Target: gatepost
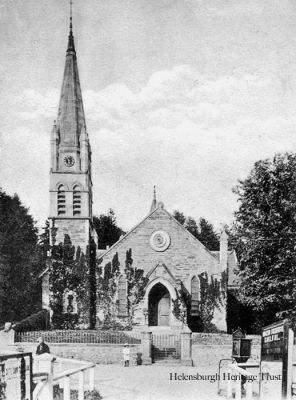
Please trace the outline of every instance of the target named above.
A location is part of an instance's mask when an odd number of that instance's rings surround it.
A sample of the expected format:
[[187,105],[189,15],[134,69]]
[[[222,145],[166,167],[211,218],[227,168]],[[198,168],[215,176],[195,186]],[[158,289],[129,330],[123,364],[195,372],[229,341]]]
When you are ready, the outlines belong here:
[[142,359],[143,365],[148,365],[152,364],[151,350],[152,346],[152,332],[146,331],[142,332],[141,333],[141,339],[142,355]]
[[181,332],[181,365],[187,366],[191,366],[193,365],[192,356],[192,332],[190,331],[184,331],[186,332]]
[[9,349],[14,347],[15,339],[15,333],[14,329],[11,328],[11,323],[5,323],[5,329],[1,331],[0,332],[0,347],[6,350],[10,350]]
[[270,400],[271,398],[277,400],[290,400],[292,392],[292,360],[293,352],[294,332],[290,329],[288,320],[284,320],[273,324],[263,328],[262,333],[260,387],[260,400]]

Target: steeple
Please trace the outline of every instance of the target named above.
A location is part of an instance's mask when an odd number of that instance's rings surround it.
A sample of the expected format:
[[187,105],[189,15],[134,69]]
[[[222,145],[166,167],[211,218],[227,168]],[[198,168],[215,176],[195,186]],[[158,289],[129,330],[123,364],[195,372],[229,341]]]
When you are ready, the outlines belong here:
[[154,184],[153,191],[153,198],[150,210],[150,213],[156,209],[157,207],[156,192],[156,187]]
[[63,79],[57,121],[57,128],[60,138],[60,145],[63,147],[71,147],[72,149],[79,146],[79,138],[82,128],[86,129],[85,119],[83,105],[81,90],[78,71],[76,54],[74,42],[72,19],[72,1],[70,1],[70,23],[67,49],[66,54],[66,60]]
[[65,66],[62,85],[57,119],[54,123],[51,136],[50,201],[50,219],[56,231],[54,238],[58,244],[64,241],[65,234],[69,236],[74,246],[79,246],[84,252],[90,241],[90,236],[95,237],[92,221],[92,190],[91,167],[91,152],[88,134],[86,128],[85,118],[75,50],[72,20],[72,0],[70,0],[70,22]]

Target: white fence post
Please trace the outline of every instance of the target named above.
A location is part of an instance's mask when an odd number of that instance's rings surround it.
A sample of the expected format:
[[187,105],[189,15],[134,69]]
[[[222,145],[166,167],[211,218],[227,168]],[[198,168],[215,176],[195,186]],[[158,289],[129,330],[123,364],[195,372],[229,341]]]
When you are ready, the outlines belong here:
[[252,390],[252,381],[247,380],[246,385],[246,400],[252,400],[253,395]]
[[70,378],[71,377],[68,376],[64,377],[64,400],[70,400]]
[[78,396],[78,400],[84,400],[84,371],[80,371],[79,374],[79,379]]
[[90,391],[94,390],[94,374],[95,370],[93,366],[91,369],[90,367],[89,378],[89,389]]
[[236,377],[236,384],[235,395],[235,399],[240,400],[241,400],[241,386],[242,382],[241,381],[241,377],[242,375],[237,374],[235,375]]

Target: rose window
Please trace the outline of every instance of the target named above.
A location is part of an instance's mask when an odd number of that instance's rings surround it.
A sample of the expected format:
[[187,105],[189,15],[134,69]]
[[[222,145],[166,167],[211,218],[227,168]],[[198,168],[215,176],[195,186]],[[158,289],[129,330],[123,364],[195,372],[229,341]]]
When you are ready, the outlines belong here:
[[151,236],[150,241],[150,245],[155,251],[159,251],[160,252],[164,251],[169,247],[170,243],[170,237],[167,232],[161,231],[155,231]]

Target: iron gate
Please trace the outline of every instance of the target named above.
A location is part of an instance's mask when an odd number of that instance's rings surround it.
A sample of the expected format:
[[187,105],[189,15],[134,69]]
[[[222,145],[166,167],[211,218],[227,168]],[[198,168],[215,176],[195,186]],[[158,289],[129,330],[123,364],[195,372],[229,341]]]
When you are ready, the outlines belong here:
[[152,333],[152,358],[153,362],[161,360],[179,360],[181,356],[181,350],[180,335],[174,334],[156,334]]

